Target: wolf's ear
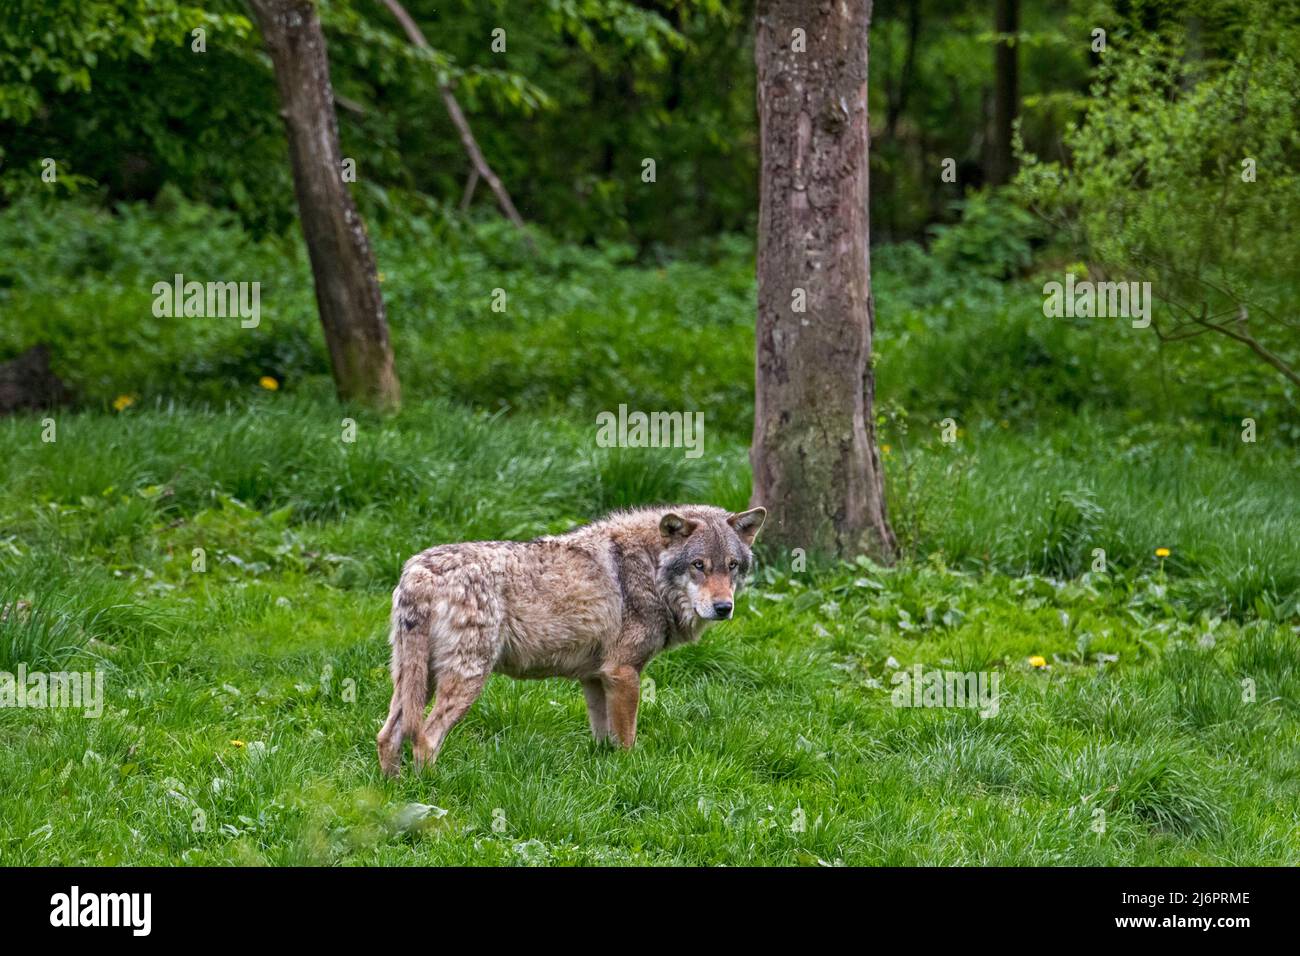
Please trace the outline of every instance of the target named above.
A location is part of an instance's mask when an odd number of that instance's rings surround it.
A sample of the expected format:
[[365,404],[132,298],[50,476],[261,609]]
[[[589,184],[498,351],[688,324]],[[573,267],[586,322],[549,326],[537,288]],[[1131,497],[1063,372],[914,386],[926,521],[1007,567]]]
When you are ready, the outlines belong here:
[[671,512],[664,515],[661,519],[659,527],[661,532],[665,539],[681,538],[685,540],[695,529],[698,524]]
[[765,508],[758,507],[745,512],[734,514],[728,517],[727,522],[747,546],[751,546],[763,524],[767,513]]

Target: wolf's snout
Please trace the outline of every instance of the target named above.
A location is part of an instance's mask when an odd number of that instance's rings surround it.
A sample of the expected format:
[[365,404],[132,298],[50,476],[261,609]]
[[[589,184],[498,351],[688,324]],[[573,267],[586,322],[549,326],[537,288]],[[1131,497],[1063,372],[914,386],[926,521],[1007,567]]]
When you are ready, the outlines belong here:
[[717,619],[728,619],[731,615],[733,608],[733,603],[730,601],[713,602],[713,608],[714,614]]

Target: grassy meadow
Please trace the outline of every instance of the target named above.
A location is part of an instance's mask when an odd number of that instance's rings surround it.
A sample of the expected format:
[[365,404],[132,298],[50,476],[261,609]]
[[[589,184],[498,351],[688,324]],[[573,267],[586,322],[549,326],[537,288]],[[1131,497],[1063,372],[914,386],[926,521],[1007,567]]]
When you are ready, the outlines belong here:
[[[381,776],[373,746],[389,700],[386,630],[389,596],[404,558],[437,542],[557,533],[620,506],[690,500],[739,509],[748,502],[754,293],[749,244],[726,238],[648,260],[620,247],[525,246],[501,225],[470,225],[432,214],[378,224],[377,246],[406,407],[388,419],[337,406],[332,394],[303,249],[288,240],[260,240],[204,208],[175,200],[103,214],[68,202],[51,211],[20,203],[0,214],[0,349],[50,341],[76,407],[0,421],[0,669],[104,671],[104,713],[0,707],[0,864],[881,864],[1300,864],[1300,454],[1294,410],[1233,354],[1168,355],[1134,329],[1044,319],[1033,282],[996,282],[914,247],[881,249],[875,263],[880,431],[893,522],[906,551],[898,566],[817,563],[765,549],[733,620],[651,663],[635,751],[594,745],[576,683],[494,678],[426,775]],[[255,330],[231,320],[153,318],[150,288],[175,273],[262,282],[263,317]],[[705,451],[597,448],[594,415],[618,407],[705,412]],[[893,706],[893,674],[914,667],[1000,675],[998,712]],[[1243,416],[1258,420],[1259,440],[1240,441]]]

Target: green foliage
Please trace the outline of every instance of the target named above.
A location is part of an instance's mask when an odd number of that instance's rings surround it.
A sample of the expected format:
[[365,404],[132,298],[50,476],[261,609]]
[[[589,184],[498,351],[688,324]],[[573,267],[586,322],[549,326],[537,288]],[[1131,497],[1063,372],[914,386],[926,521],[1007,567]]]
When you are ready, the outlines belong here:
[[[434,47],[417,50],[382,4],[368,0],[324,0],[319,5],[328,43],[344,155],[356,160],[362,204],[383,207],[392,192],[417,192],[449,204],[461,200],[469,172],[468,160],[442,105],[438,83],[453,86],[486,156],[503,179],[525,217],[565,239],[625,241],[644,249],[729,232],[753,232],[758,179],[752,1],[500,0],[489,4],[411,0],[405,4]],[[244,225],[260,232],[283,232],[295,219],[284,137],[262,41],[239,0],[186,3],[106,0],[80,4],[20,0],[7,6],[0,36],[0,196],[98,186],[111,200],[151,199],[169,183],[194,200],[237,211]],[[873,231],[884,239],[923,238],[927,224],[950,217],[950,204],[981,182],[992,17],[980,4],[878,6],[873,27],[869,103],[873,120]],[[1020,39],[1025,142],[1052,155],[1086,78],[1085,49],[1058,9],[1029,5]],[[44,184],[36,174],[46,156],[59,160],[59,184]],[[481,183],[474,198],[475,212],[492,212],[494,200]],[[958,162],[958,182],[939,180],[941,162]],[[206,52],[193,50],[191,30],[206,29]],[[655,182],[642,181],[644,159],[656,160]],[[491,49],[495,29],[505,29],[506,51]]]
[[[504,179],[525,216],[569,237],[676,241],[749,225],[755,181],[752,83],[732,84],[734,73],[749,69],[748,10],[701,0],[651,9],[623,0],[584,3],[406,4],[436,48],[418,50],[380,3],[330,0],[319,5],[328,43],[344,155],[356,161],[362,204],[384,206],[390,192],[415,190],[451,202],[461,199],[469,162],[443,106],[438,84],[452,85],[487,157]],[[152,198],[169,183],[192,199],[237,211],[243,223],[260,233],[290,228],[295,216],[282,124],[262,39],[237,0],[214,0],[209,4],[145,3],[134,0],[47,4],[24,0],[7,7],[0,43],[0,198],[97,185],[112,199]],[[59,183],[44,183],[39,175],[45,156],[59,161]],[[657,182],[642,183],[642,159],[657,159]],[[506,29],[507,52],[492,52],[492,30]],[[205,28],[205,51],[194,50],[191,30]],[[492,204],[489,189],[479,186],[477,203]]]
[[[603,252],[562,245],[538,235],[534,254],[510,226],[496,222],[474,228],[428,217],[396,225],[376,242],[400,374],[409,397],[440,396],[492,409],[560,408],[588,419],[635,396],[645,409],[703,410],[712,429],[747,431],[751,406],[753,266],[731,249],[707,261],[666,261],[661,268],[627,268],[628,248],[609,245]],[[123,394],[140,402],[176,398],[222,404],[258,396],[261,377],[270,375],[287,391],[329,392],[328,371],[305,254],[298,239],[254,238],[233,219],[172,198],[153,207],[123,206],[111,217],[79,206],[20,203],[0,217],[0,308],[14,319],[0,327],[0,351],[11,355],[41,341],[53,344],[55,370],[75,388],[83,402],[105,408]],[[153,313],[153,284],[179,273],[190,279],[261,282],[262,321],[255,329],[242,328],[238,319],[157,318]],[[494,287],[505,292],[505,312],[492,311]],[[443,251],[429,257],[430,241]]]
[[931,228],[933,239],[931,250],[939,265],[956,271],[964,275],[983,274],[995,279],[1006,279],[1020,275],[1032,261],[1033,241],[1042,239],[1042,226],[1032,214],[996,193],[985,191],[970,194],[965,200],[954,204],[954,210],[960,213],[960,220],[950,225],[937,225]]
[[237,38],[248,38],[252,27],[247,16],[223,10],[228,5],[219,3],[210,10],[198,5],[154,0],[52,0],[44,4],[7,4],[0,36],[0,96],[0,121],[29,122],[51,109],[45,93],[88,93],[92,88],[92,72],[107,66],[117,67],[133,58],[149,59],[167,45],[181,43],[195,28],[228,33]]
[[[869,92],[872,123],[871,162],[871,224],[874,241],[922,240],[933,223],[950,221],[966,194],[984,186],[993,75],[994,10],[991,4],[908,2],[877,3],[872,11]],[[1087,37],[1096,20],[1076,5],[1021,3],[1021,30],[1016,38],[1021,99],[1020,130],[1025,142],[1040,155],[1061,156],[1060,134],[1077,115],[1089,73]],[[955,179],[944,177],[949,160],[954,165]]]
[[[1233,28],[1215,36],[1220,48],[1206,50],[1201,36],[1172,26],[1158,36],[1121,33],[1108,49],[1082,123],[1066,138],[1072,154],[1071,167],[1027,159],[1018,184],[1022,197],[1053,215],[1088,251],[1093,277],[1150,282],[1158,301],[1152,323],[1163,340],[1197,339],[1196,369],[1206,382],[1243,397],[1258,393],[1300,404],[1296,382],[1300,380],[1300,318],[1294,311],[1294,250],[1300,242],[1296,224],[1300,219],[1300,132],[1295,125],[1295,90],[1300,81],[1300,6],[1249,2]],[[1223,355],[1235,351],[1250,355],[1252,341],[1293,370],[1290,382],[1264,363],[1242,381],[1233,362],[1225,376]]]
[[[203,5],[135,0],[98,0],[94,2],[19,3],[6,5],[0,40],[0,166],[0,198],[59,193],[97,185],[116,195],[154,194],[166,181],[178,184],[192,197],[234,206],[250,221],[266,222],[258,208],[276,206],[289,183],[282,145],[270,137],[281,133],[257,50],[260,40],[241,4],[228,2]],[[192,30],[204,29],[209,52],[192,53]],[[57,181],[51,184],[41,177],[46,157],[57,162]]]
[[[404,194],[371,221],[404,390],[413,398],[437,397],[493,410],[553,410],[588,421],[634,396],[644,408],[704,410],[711,430],[747,437],[752,424],[753,247],[740,236],[697,244],[655,264],[633,265],[631,246],[576,247],[535,233],[531,251],[517,231],[499,219],[471,225]],[[325,396],[331,389],[305,252],[297,235],[257,238],[233,216],[190,203],[168,189],[154,205],[123,204],[110,216],[78,203],[21,201],[0,216],[0,360],[42,341],[52,346],[56,370],[87,404],[104,409],[124,394],[142,404],[177,399],[223,404],[256,398],[262,376],[274,377],[283,390]],[[1037,284],[1001,283],[959,256],[945,261],[905,243],[873,249],[877,392],[927,424],[948,417],[1019,429],[1085,408],[1121,415],[1131,424],[1172,423],[1216,444],[1239,444],[1242,417],[1254,417],[1265,442],[1300,438],[1300,421],[1281,396],[1260,388],[1254,360],[1236,346],[1218,357],[1212,370],[1163,352],[1155,338],[1127,328],[1101,335],[1094,320],[1048,320]],[[261,282],[262,323],[250,330],[233,320],[154,317],[153,285],[180,273],[188,279]],[[505,294],[505,312],[492,311],[494,288]],[[1207,374],[1228,386],[1207,390]]]

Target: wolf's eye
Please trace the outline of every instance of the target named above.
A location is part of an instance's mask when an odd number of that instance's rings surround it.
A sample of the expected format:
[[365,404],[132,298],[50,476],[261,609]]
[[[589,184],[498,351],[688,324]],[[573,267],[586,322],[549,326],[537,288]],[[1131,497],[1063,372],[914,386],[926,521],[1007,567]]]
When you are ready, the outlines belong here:
[[704,562],[701,560],[695,560],[691,565],[696,569],[702,571],[704,570]]
[[729,569],[734,570],[738,567],[738,561],[734,558],[729,561]]

